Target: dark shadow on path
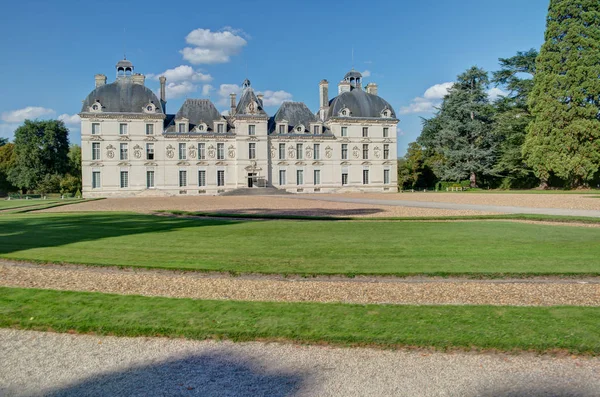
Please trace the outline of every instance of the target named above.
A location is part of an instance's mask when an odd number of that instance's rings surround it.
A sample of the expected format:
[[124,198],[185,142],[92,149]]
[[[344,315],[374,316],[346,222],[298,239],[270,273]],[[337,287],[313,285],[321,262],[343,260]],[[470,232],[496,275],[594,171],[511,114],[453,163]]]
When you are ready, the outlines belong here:
[[131,368],[122,372],[114,372],[92,377],[81,382],[44,395],[54,397],[83,397],[126,396],[130,397],[167,396],[258,397],[262,396],[279,397],[290,396],[300,389],[307,375],[269,371],[265,371],[259,364],[244,357],[227,355],[222,353],[212,353],[208,354],[190,355],[183,358],[165,361],[150,365]]
[[206,211],[206,213],[223,214],[241,214],[262,215],[275,216],[273,215],[296,216],[334,217],[338,217],[344,221],[344,217],[363,216],[378,214],[384,211],[376,208],[337,209],[317,208],[308,208],[283,209],[275,208],[245,208],[241,209],[237,208]]

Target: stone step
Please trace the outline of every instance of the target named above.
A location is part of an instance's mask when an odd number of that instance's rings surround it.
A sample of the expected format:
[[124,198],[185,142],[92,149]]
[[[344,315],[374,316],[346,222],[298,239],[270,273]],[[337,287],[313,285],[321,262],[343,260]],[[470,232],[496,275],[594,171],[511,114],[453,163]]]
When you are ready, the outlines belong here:
[[256,187],[254,188],[240,188],[220,194],[222,196],[261,196],[276,195],[280,195],[291,194],[283,190],[272,187]]

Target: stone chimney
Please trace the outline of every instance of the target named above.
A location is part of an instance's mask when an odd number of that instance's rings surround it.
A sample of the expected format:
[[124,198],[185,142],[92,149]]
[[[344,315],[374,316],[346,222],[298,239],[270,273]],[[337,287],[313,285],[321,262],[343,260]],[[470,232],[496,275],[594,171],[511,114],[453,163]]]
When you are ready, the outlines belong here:
[[159,77],[160,85],[160,99],[161,101],[166,103],[166,77],[162,76]]
[[319,111],[321,120],[324,121],[327,115],[329,109],[329,105],[328,92],[329,84],[327,80],[322,80],[319,84],[319,91],[320,109]]
[[235,93],[231,93],[230,96],[230,116],[233,116],[235,113],[237,105],[236,96],[236,94]]
[[142,74],[137,73],[133,75],[132,76],[132,82],[135,84],[144,85],[145,81],[145,76]]
[[378,95],[378,85],[374,83],[369,83],[366,88],[367,93],[374,95]]
[[95,77],[95,87],[97,88],[106,84],[107,78],[105,75],[101,74],[96,74]]

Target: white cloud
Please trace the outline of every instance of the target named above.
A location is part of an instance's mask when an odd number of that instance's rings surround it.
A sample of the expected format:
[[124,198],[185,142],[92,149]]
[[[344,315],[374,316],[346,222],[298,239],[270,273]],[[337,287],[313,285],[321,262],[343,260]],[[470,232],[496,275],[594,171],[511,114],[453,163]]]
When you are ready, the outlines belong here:
[[202,95],[205,96],[209,96],[210,94],[214,89],[215,88],[211,85],[207,84],[203,86],[202,91]]
[[81,120],[78,114],[71,115],[67,114],[62,114],[58,116],[58,120],[59,120],[63,121],[66,126],[69,127],[74,128],[72,127],[79,128]]
[[263,94],[264,94],[263,103],[264,106],[277,106],[281,105],[285,101],[290,101],[293,95],[283,90],[275,91],[266,90]]
[[0,116],[1,120],[8,123],[20,123],[27,119],[35,119],[43,116],[47,116],[55,113],[56,112],[52,109],[41,107],[34,107],[30,106],[25,108],[7,112],[3,112]]
[[408,106],[401,107],[400,114],[415,114],[432,113],[436,107],[440,105],[441,101],[448,92],[449,89],[453,87],[453,82],[447,82],[445,83],[437,84],[428,88],[425,92],[422,97],[415,97]]
[[405,134],[405,133],[398,125],[397,127],[397,136],[404,136]]
[[217,104],[222,106],[229,105],[229,100],[231,92],[237,94],[237,100],[239,100],[239,95],[241,94],[242,90],[241,86],[234,84],[221,84],[217,93],[219,98]]
[[230,61],[230,57],[239,53],[247,43],[245,39],[239,35],[243,32],[227,27],[217,32],[213,32],[209,29],[195,29],[186,36],[186,42],[192,47],[186,47],[180,51],[184,59],[193,64],[207,64],[226,63]]
[[181,65],[174,68],[166,70],[165,72],[158,74],[149,74],[147,77],[154,80],[158,80],[161,75],[167,78],[167,82],[180,82],[184,81],[203,82],[203,83],[212,81],[213,79],[210,74],[205,74],[199,71],[195,70],[189,65]]
[[167,99],[171,99],[181,97],[196,91],[198,90],[198,86],[189,81],[185,81],[178,83],[170,82],[172,83],[167,83],[166,88],[166,93]]
[[365,78],[369,77],[371,76],[371,72],[368,70],[366,70],[361,73],[364,79]]
[[490,89],[487,92],[489,99],[492,102],[498,99],[499,97],[508,95],[508,93],[499,88],[495,87]]
[[445,83],[437,84],[431,87],[426,90],[423,97],[430,100],[435,99],[442,99],[448,94],[448,90],[452,88],[454,84],[453,82],[447,82]]

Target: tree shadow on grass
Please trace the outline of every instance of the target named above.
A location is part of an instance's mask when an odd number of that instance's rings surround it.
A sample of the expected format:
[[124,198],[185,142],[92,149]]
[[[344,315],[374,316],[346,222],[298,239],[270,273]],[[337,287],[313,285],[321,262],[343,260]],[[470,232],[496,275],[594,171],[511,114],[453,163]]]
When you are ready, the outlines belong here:
[[29,249],[55,247],[74,243],[128,235],[174,231],[185,228],[209,226],[227,226],[243,222],[243,220],[213,219],[198,220],[194,219],[174,218],[135,214],[116,214],[74,213],[70,214],[62,214],[37,216],[25,215],[16,217],[12,216],[0,216],[0,255]]
[[149,365],[131,368],[125,371],[114,372],[92,377],[81,382],[44,395],[53,397],[110,396],[222,396],[268,396],[279,397],[290,396],[299,390],[305,380],[306,375],[270,371],[266,372],[259,364],[243,357],[221,353],[211,353],[193,355]]
[[364,216],[377,214],[383,212],[383,210],[376,208],[337,209],[319,208],[298,208],[294,209],[278,208],[246,208],[242,209],[236,208],[225,209],[206,211],[206,213],[225,214],[243,214],[260,215],[275,216],[279,215],[288,216],[303,216],[326,217],[335,217],[343,221],[345,217]]

